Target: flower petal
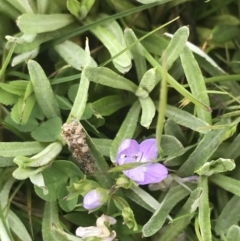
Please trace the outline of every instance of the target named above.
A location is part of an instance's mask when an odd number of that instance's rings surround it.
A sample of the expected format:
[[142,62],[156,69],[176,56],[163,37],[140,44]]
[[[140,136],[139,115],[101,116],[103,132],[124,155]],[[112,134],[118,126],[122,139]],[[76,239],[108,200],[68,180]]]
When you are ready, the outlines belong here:
[[118,165],[121,165],[125,163],[122,159],[127,157],[131,157],[133,155],[138,153],[139,149],[139,145],[136,140],[130,139],[125,139],[120,145],[118,149],[116,161]]
[[157,183],[162,181],[166,178],[168,174],[168,170],[167,169],[164,165],[157,163],[152,163],[154,164],[150,164],[143,167],[144,169],[144,180],[140,181],[138,181],[138,184],[143,185],[149,184],[152,183]]
[[149,162],[157,157],[158,150],[157,149],[157,144],[156,139],[145,139],[139,146],[139,151],[143,153],[141,160],[141,162]]
[[76,236],[84,238],[88,237],[97,236],[97,237],[100,236],[102,231],[101,228],[93,226],[89,226],[91,227],[78,227],[76,231]]
[[144,182],[145,177],[144,176],[144,168],[146,167],[141,166],[127,170],[123,171],[125,175],[129,177],[132,180],[138,183]]
[[101,200],[100,202],[101,196],[102,195],[98,193],[96,189],[94,189],[92,190],[85,195],[83,201],[83,205],[85,209],[90,210],[94,209],[102,205]]

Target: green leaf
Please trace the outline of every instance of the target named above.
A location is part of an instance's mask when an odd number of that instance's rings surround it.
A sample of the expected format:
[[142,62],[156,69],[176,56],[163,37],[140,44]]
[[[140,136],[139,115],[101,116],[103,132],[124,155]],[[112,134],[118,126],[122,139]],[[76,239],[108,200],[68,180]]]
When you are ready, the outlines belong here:
[[92,138],[93,142],[96,146],[100,153],[105,156],[110,156],[110,147],[112,143],[112,140],[108,139],[94,138]]
[[188,142],[187,141],[185,135],[183,133],[182,129],[180,127],[173,119],[169,118],[168,119],[165,124],[164,128],[166,136],[167,135],[174,136],[176,138],[182,143],[184,144]]
[[201,168],[195,171],[198,175],[202,175],[211,176],[211,175],[219,173],[228,171],[232,171],[236,166],[233,159],[228,159],[220,158],[216,160],[213,160],[204,164]]
[[208,177],[204,176],[200,176],[199,179],[199,187],[203,188],[202,189],[202,193],[200,197],[199,206],[199,211],[198,215],[199,223],[202,239],[205,241],[212,241],[211,225],[210,218],[210,210],[208,194]]
[[16,95],[21,96],[23,95],[26,89],[29,82],[30,81],[17,80],[19,81],[13,81],[6,83],[0,83],[0,87],[4,90],[8,92]]
[[137,125],[137,121],[140,113],[140,106],[138,101],[136,101],[129,110],[129,111],[122,124],[112,143],[110,151],[110,157],[112,162],[114,163],[116,160],[115,160],[118,148],[122,141],[128,138],[132,138],[136,129]]
[[170,224],[166,226],[166,228],[163,233],[161,233],[160,239],[157,240],[160,241],[171,241],[188,226],[191,220],[194,216],[197,208],[198,208],[199,204],[199,199],[201,195],[202,189],[203,188],[197,188],[193,191],[188,199],[177,214],[175,218],[172,220]]
[[[103,44],[108,50],[110,52],[111,56],[112,57],[119,53],[120,52],[125,48],[125,42],[121,40],[123,40],[123,34],[122,30],[118,24],[117,22],[113,21],[108,23],[107,23],[103,26],[99,26],[99,25],[95,28],[91,28],[90,30]],[[125,51],[119,56],[114,59],[113,58],[113,63],[117,70],[121,72],[121,73],[125,73],[129,71],[132,65],[131,62],[131,57],[128,51]]]
[[147,128],[149,128],[155,115],[156,109],[154,103],[150,97],[148,97],[144,99],[143,98],[139,98],[140,104],[141,104],[142,112],[141,119],[140,121],[141,125]]
[[209,180],[215,184],[219,186],[225,190],[234,194],[238,196],[240,196],[240,181],[232,178],[230,177],[225,176],[221,174],[218,174],[211,176]]
[[[27,124],[33,109],[36,101],[35,95],[33,93],[33,87],[31,82],[29,82],[24,95],[22,102],[21,110],[20,121],[23,125]],[[20,102],[19,105],[21,104]]]
[[239,207],[240,209],[240,197],[235,195],[227,202],[217,219],[215,225],[215,229],[217,233],[227,233],[230,227],[235,224],[239,222],[240,218]]
[[[143,47],[142,49],[141,43],[138,42],[137,44],[132,47],[131,48],[130,50],[133,56],[135,66],[138,78],[139,82],[140,81],[147,70],[147,65],[144,56]],[[124,35],[127,45],[129,46],[138,40],[133,30],[129,28],[126,28],[124,31]],[[151,80],[150,77],[149,80]]]
[[0,156],[5,157],[14,157],[20,155],[28,156],[31,155],[35,154],[43,150],[45,147],[44,145],[36,141],[31,141],[33,142],[0,142]]
[[229,229],[227,233],[226,237],[228,241],[233,241],[237,240],[240,236],[240,227],[236,225],[232,225]]
[[18,99],[18,96],[14,94],[12,94],[0,88],[0,103],[4,104],[5,105],[12,105],[16,103]]
[[79,17],[80,15],[80,4],[78,0],[67,0],[66,4],[67,6],[67,8],[71,14],[72,14],[76,17]]
[[58,137],[61,131],[62,122],[60,118],[59,117],[55,117],[44,122],[38,127],[33,131],[32,130],[31,135],[36,141],[45,142],[51,142],[55,141]]
[[28,67],[31,80],[33,87],[33,88],[37,101],[47,118],[50,119],[57,116],[60,116],[60,111],[52,89],[48,79],[47,78],[43,70],[39,64],[35,61],[32,60],[28,61]]
[[[11,225],[10,226],[11,229],[20,240],[28,241],[32,241],[32,239],[27,230],[25,226],[19,217],[11,210],[9,210],[8,217],[8,221]],[[21,232],[18,231],[21,230]]]
[[162,136],[161,147],[164,155],[171,156],[177,156],[183,154],[185,151],[183,146],[179,140],[178,140],[173,136],[168,135],[164,135]]
[[210,158],[217,148],[222,142],[222,140],[224,136],[228,130],[228,128],[223,128],[225,129],[219,129],[213,130],[204,135],[203,139],[200,141],[195,149],[189,157],[180,168],[177,172],[179,176],[187,176],[192,175],[193,172],[198,169]]
[[71,162],[62,160],[53,162],[51,168],[49,168],[45,169],[42,173],[44,179],[45,185],[48,191],[48,192],[47,196],[44,192],[43,189],[36,186],[34,187],[37,194],[39,196],[44,200],[47,201],[52,201],[50,202],[57,200],[59,193],[59,189],[62,189],[63,185],[65,185],[65,191],[68,184],[69,177],[70,178],[76,177],[79,178],[83,178],[83,174],[77,166]]
[[175,107],[168,105],[167,106],[166,111],[166,115],[167,117],[172,119],[173,120],[177,123],[181,125],[191,129],[200,133],[206,133],[210,131],[208,130],[203,128],[209,126],[209,124],[191,114],[185,111]]
[[138,204],[138,205],[151,212],[153,212],[158,209],[160,205],[158,201],[152,197],[149,193],[145,191],[141,188],[134,185],[132,185],[131,189],[125,189],[123,190],[126,196],[134,202]]
[[27,13],[29,14],[24,14],[20,16],[17,20],[17,25],[20,29],[22,32],[27,33],[35,34],[47,32],[57,30],[68,25],[74,21],[73,15],[69,14],[35,14]]
[[106,96],[92,103],[92,106],[93,110],[102,116],[109,116],[114,113],[120,109],[133,103],[134,99],[136,99],[131,96],[127,96],[125,97],[122,95],[109,95],[111,96]]
[[80,11],[80,18],[81,20],[85,18],[91,9],[93,5],[95,2],[95,0],[81,0]]
[[[199,66],[193,55],[192,51],[187,47],[186,46],[183,52],[182,52],[180,56],[185,75],[192,93],[194,97],[203,103],[207,106],[211,105],[210,104],[209,98],[207,92],[204,79],[203,77]],[[212,123],[211,114],[212,113],[210,113],[199,106],[196,106],[196,109],[198,117],[202,120],[210,124]]]
[[113,71],[108,68],[104,67],[86,67],[85,70],[85,74],[87,78],[91,81],[107,86],[118,89],[121,89],[129,91],[135,93],[137,89],[137,87],[134,83],[127,79],[117,74]]
[[235,39],[235,38],[239,36],[239,27],[237,26],[226,24],[222,24],[214,27],[212,31],[212,41],[214,41],[216,43],[223,44],[229,41],[231,41]]
[[[189,36],[189,28],[185,26],[179,28],[174,34],[162,57],[160,61],[161,64],[164,60],[166,62],[166,66],[167,70],[169,70],[174,62],[179,56],[183,51],[183,50],[186,45],[187,40]],[[163,58],[164,55],[166,59]]]
[[47,11],[48,5],[49,4],[48,0],[37,0],[37,13],[39,14],[43,14]]
[[168,215],[175,205],[188,195],[189,195],[189,190],[188,190],[181,186],[177,186],[170,189],[166,196],[162,202],[148,222],[144,225],[142,230],[144,238],[145,237],[149,237],[151,236],[160,230],[164,223]]
[[[75,43],[74,43],[70,41],[66,41],[54,47],[54,48],[63,59],[70,65],[74,68],[78,70],[82,70],[86,64],[86,54],[85,50]],[[89,66],[96,67],[97,65],[97,64],[93,58],[91,58],[91,65]]]

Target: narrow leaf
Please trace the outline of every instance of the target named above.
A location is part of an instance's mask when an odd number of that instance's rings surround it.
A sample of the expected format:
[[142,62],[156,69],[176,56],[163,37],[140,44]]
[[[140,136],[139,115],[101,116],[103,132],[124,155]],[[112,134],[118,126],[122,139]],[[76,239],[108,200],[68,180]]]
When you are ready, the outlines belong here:
[[171,189],[170,190],[158,208],[148,222],[143,226],[143,230],[142,230],[144,237],[150,237],[161,229],[169,213],[177,203],[181,201],[182,199],[188,195],[189,195],[189,190],[188,190],[181,186],[178,186]]
[[234,194],[238,196],[240,196],[240,181],[230,177],[225,176],[221,174],[219,174],[211,176],[209,180],[215,184],[219,186],[225,190]]
[[[143,47],[142,49],[141,43],[138,43],[132,47],[131,48],[130,50],[133,56],[135,66],[138,78],[139,82],[143,76],[146,71],[147,73],[147,65],[144,56]],[[127,45],[129,46],[133,43],[138,40],[135,34],[132,29],[128,28],[127,27],[124,31],[124,35]],[[151,80],[150,78],[149,80]]]
[[28,61],[28,67],[31,80],[33,87],[33,88],[37,101],[47,118],[50,119],[57,116],[60,116],[60,110],[56,100],[52,89],[48,79],[40,65],[36,62],[32,60]]
[[211,225],[210,218],[210,210],[208,194],[208,177],[204,176],[200,176],[199,179],[199,187],[203,188],[202,189],[202,193],[200,197],[199,208],[198,219],[199,217],[199,223],[201,234],[202,237],[204,241],[212,241]]
[[137,89],[137,87],[134,83],[127,79],[117,74],[113,71],[108,68],[102,67],[86,67],[85,70],[85,74],[87,78],[91,81],[114,88],[119,89],[127,90],[131,92],[135,93]]
[[32,142],[0,142],[0,156],[5,157],[13,157],[21,155],[23,156],[27,156],[35,154],[43,150],[45,147],[44,145],[38,142],[34,141]]
[[[200,68],[191,51],[188,47],[185,47],[184,51],[180,55],[183,68],[189,85],[192,93],[194,96],[196,98],[207,106],[211,105],[210,104],[209,98],[207,92],[204,79],[201,72]],[[209,124],[213,123],[212,122],[211,117],[211,113],[207,112],[208,111],[204,110],[199,106],[196,106],[197,113],[198,117]]]
[[114,163],[116,160],[115,160],[118,148],[122,141],[128,138],[132,138],[136,129],[137,125],[137,121],[140,113],[140,106],[138,101],[136,101],[129,110],[129,111],[122,124],[115,138],[112,143],[110,151],[110,157],[112,162]]
[[154,103],[150,97],[148,97],[144,99],[143,98],[139,98],[140,104],[141,104],[142,112],[141,119],[140,121],[141,125],[147,128],[149,128],[155,115],[156,109]]
[[70,14],[32,14],[28,13],[30,14],[24,14],[20,16],[17,20],[17,24],[21,31],[25,33],[37,34],[56,30],[66,26],[73,22],[74,20],[73,16]]

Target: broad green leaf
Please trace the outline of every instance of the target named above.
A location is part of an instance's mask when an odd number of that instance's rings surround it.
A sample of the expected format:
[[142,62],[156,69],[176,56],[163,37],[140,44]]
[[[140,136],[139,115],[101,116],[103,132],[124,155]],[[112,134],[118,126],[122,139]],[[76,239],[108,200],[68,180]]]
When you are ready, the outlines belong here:
[[112,162],[115,163],[116,161],[116,156],[118,148],[122,141],[128,138],[132,138],[136,129],[137,125],[137,121],[140,113],[140,106],[138,101],[136,101],[129,110],[128,113],[123,122],[117,133],[115,138],[112,143],[110,151],[110,157]]
[[[125,47],[119,38],[116,38],[115,34],[111,31],[110,33],[109,29],[105,26],[98,26],[95,28],[90,29],[90,30],[104,45],[107,48],[111,55],[111,57],[115,56],[117,54],[122,51]],[[125,73],[129,71],[132,65],[131,62],[131,58],[129,52],[125,52],[113,60],[113,63],[117,70],[118,69],[121,73]],[[120,30],[116,33],[122,36],[123,40],[123,36],[122,29],[119,27],[114,31]],[[114,24],[116,28],[116,22],[111,22],[113,23],[107,23],[106,25],[110,24]]]
[[74,20],[73,16],[70,14],[32,14],[28,13],[30,14],[24,14],[20,16],[17,20],[17,25],[20,29],[22,32],[27,33],[35,34],[47,32],[56,30],[66,26],[73,22]]
[[161,144],[161,148],[163,152],[164,155],[171,156],[177,156],[183,154],[185,151],[183,146],[180,141],[173,136],[167,135],[163,135],[162,137]]
[[31,136],[36,140],[42,142],[52,142],[56,140],[60,134],[61,130],[62,122],[60,118],[59,117],[55,117],[44,122],[38,127],[33,131],[31,132]]
[[235,38],[239,36],[239,27],[237,26],[231,25],[227,23],[225,24],[221,24],[214,27],[212,31],[212,36],[211,40],[215,42],[216,43],[222,44],[227,42],[230,41],[234,40]]
[[80,17],[80,2],[77,0],[67,0],[66,4],[67,8],[71,14],[72,14],[76,17]]
[[160,204],[157,200],[152,197],[149,193],[140,188],[136,186],[132,185],[131,189],[124,189],[124,192],[126,196],[134,202],[138,204],[138,205],[151,212],[153,212],[159,208]]
[[166,111],[166,115],[167,117],[172,119],[173,120],[177,123],[181,125],[191,129],[200,133],[206,133],[210,131],[208,130],[203,128],[209,126],[209,124],[191,114],[190,113],[175,107],[168,105],[167,106]]
[[144,225],[142,230],[144,238],[145,237],[150,237],[161,229],[168,215],[175,205],[188,195],[190,194],[189,190],[188,190],[181,186],[177,186],[172,188],[171,188],[164,199],[156,210],[153,215],[148,222]]
[[32,60],[28,61],[28,68],[33,88],[37,101],[47,118],[50,119],[57,116],[60,116],[60,111],[52,89],[48,79],[47,78],[43,70],[39,64],[35,61]]
[[21,96],[24,94],[28,84],[28,81],[19,80],[17,81],[13,81],[6,83],[0,83],[0,87],[4,90],[8,92],[16,95]]
[[[82,70],[86,64],[86,54],[85,50],[75,43],[67,40],[67,41],[55,46],[54,48],[63,59],[70,65],[74,68],[78,70]],[[89,66],[96,67],[97,65],[97,64],[93,58],[91,58],[91,65]]]
[[165,124],[164,129],[166,135],[174,136],[176,138],[182,143],[184,144],[188,142],[187,141],[185,135],[184,135],[182,130],[178,124],[171,118],[168,118]]
[[[132,47],[131,48],[130,50],[133,56],[135,68],[137,73],[138,79],[140,81],[147,70],[147,65],[144,56],[143,47],[142,49],[141,43],[138,43]],[[138,40],[135,34],[132,29],[128,28],[127,27],[124,31],[124,35],[127,45],[129,46],[133,43]],[[149,80],[151,80],[150,78]]]
[[117,74],[113,71],[108,68],[104,67],[86,67],[84,71],[86,76],[89,80],[94,82],[97,83],[108,86],[113,88],[126,90],[131,92],[135,93],[137,89],[137,87],[134,83],[127,79]]
[[204,176],[200,176],[199,179],[199,187],[201,187],[202,191],[201,195],[200,196],[199,207],[199,211],[198,215],[199,223],[202,239],[205,241],[212,241],[211,225],[210,216],[210,210],[208,192],[208,177]]
[[117,111],[122,108],[129,105],[133,102],[135,98],[131,96],[115,95],[109,95],[111,96],[106,96],[92,103],[92,106],[93,110],[102,116],[109,116]]
[[227,159],[219,158],[220,159],[209,161],[211,162],[206,162],[201,168],[195,171],[198,175],[202,175],[211,176],[211,175],[219,173],[228,171],[232,171],[236,166],[234,162],[235,161],[231,159]]
[[228,241],[233,241],[237,240],[240,236],[240,227],[236,225],[232,225],[229,229],[227,233],[226,237]]
[[148,4],[158,2],[161,4],[166,2],[173,1],[171,0],[136,0],[139,2],[143,4]]
[[77,166],[71,162],[62,160],[53,162],[51,168],[49,168],[45,169],[42,173],[44,180],[45,185],[47,190],[48,190],[48,194],[47,195],[45,194],[43,189],[36,186],[34,187],[37,194],[39,196],[46,201],[53,201],[57,200],[59,188],[62,188],[63,185],[65,185],[65,191],[68,184],[69,177],[70,178],[77,177],[79,180],[79,178],[83,178],[83,174]]
[[141,118],[140,121],[141,125],[147,128],[147,130],[150,126],[155,115],[156,109],[154,103],[150,97],[146,97],[148,98],[139,98],[140,104],[141,104],[142,112]]
[[0,142],[0,156],[5,157],[13,157],[21,155],[27,156],[35,154],[43,150],[45,147],[44,145],[36,141],[31,141],[33,142]]
[[[211,105],[210,104],[209,98],[206,90],[205,82],[198,64],[194,57],[193,53],[191,51],[188,47],[185,47],[183,52],[182,52],[180,56],[182,64],[189,86],[194,97],[203,103],[207,106]],[[211,113],[210,113],[199,106],[196,106],[196,109],[198,117],[202,120],[206,122],[211,125],[212,121],[211,117]]]
[[211,176],[209,180],[215,184],[219,186],[225,190],[234,194],[238,196],[240,196],[240,181],[230,177],[225,176],[221,174],[217,174],[212,176]]
[[94,143],[101,154],[105,156],[110,156],[110,147],[112,143],[112,140],[108,139],[92,138],[93,143]]
[[0,88],[0,103],[4,104],[5,105],[12,105],[16,103],[18,99],[18,96],[14,94],[12,94]]
[[145,98],[147,98],[150,93],[156,85],[157,81],[157,76],[156,69],[154,68],[152,68],[147,71],[146,71],[141,79],[139,86],[135,94],[137,96],[144,99]]
[[[23,13],[34,13],[36,9],[35,8],[35,3],[31,0],[12,0],[10,1],[12,5],[18,9]],[[10,0],[6,0],[8,1]]]
[[240,215],[239,211],[240,205],[240,197],[235,195],[228,201],[228,202],[224,207],[220,214],[216,220],[215,225],[215,229],[217,233],[226,233],[232,225],[238,223],[240,219]]
[[20,240],[28,241],[32,241],[32,239],[25,226],[21,220],[13,211],[9,210],[8,216],[7,216],[9,224],[10,222],[10,227],[11,229]]
[[159,241],[170,241],[174,240],[175,237],[187,227],[194,216],[197,208],[198,208],[199,204],[199,199],[201,195],[202,189],[203,188],[196,188],[191,194],[187,201],[186,202],[182,207],[170,224],[166,226],[166,228],[158,240]]
[[199,169],[204,163],[208,161],[211,156],[222,142],[222,140],[229,128],[224,128],[222,129],[218,129],[212,130],[206,134],[204,136],[202,140],[200,141],[195,149],[189,157],[180,168],[177,172],[179,176],[186,176],[191,175],[193,174],[195,170]]
[[[160,62],[161,63],[165,61],[167,70],[169,70],[174,62],[179,56],[183,51],[183,50],[186,45],[187,40],[189,36],[189,28],[186,26],[182,26],[184,27],[179,28],[174,34],[169,44],[164,52],[164,54],[161,59]],[[164,59],[165,58],[167,59]]]

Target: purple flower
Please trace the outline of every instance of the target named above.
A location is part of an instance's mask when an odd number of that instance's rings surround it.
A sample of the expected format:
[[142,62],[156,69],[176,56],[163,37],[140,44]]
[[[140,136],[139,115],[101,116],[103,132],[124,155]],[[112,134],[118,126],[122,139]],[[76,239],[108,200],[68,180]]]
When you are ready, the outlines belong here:
[[90,191],[84,196],[83,203],[83,207],[88,210],[92,210],[97,208],[101,206],[108,200],[108,195],[109,197],[107,190],[106,190],[102,188],[98,188]]
[[[129,163],[140,162],[151,162],[152,160],[157,158],[157,146],[156,139],[149,139],[145,140],[139,144],[138,144],[136,140],[131,139],[127,139],[123,141],[119,147],[116,160],[118,165],[121,165]],[[164,165],[157,163],[149,163],[149,164],[137,167],[127,170],[123,171],[125,175],[134,181],[141,185],[160,182],[166,178],[168,174],[168,170]]]

